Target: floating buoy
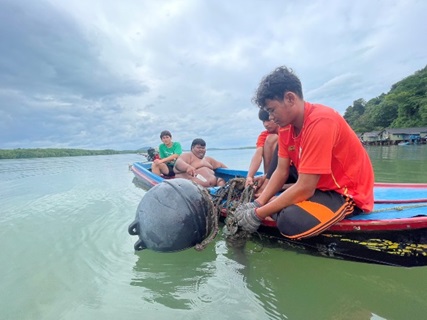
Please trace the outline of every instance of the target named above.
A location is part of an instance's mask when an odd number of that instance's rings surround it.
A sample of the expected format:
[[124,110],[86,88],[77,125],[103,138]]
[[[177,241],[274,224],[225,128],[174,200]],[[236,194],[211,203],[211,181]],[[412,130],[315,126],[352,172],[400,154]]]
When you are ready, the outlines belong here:
[[131,223],[128,229],[129,234],[139,236],[139,240],[134,245],[135,250],[149,249],[161,252],[171,252],[178,251],[193,247],[200,243],[208,237],[214,228],[214,216],[212,213],[212,206],[210,197],[206,189],[189,180],[178,178],[165,180],[152,188],[144,195],[137,209],[135,220]]

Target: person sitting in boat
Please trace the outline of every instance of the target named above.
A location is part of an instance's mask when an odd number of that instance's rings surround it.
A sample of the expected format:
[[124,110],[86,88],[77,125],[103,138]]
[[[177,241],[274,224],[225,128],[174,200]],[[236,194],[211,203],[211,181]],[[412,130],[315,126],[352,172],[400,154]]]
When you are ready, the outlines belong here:
[[[254,233],[260,225],[262,220],[270,216],[276,220],[276,224],[282,235],[291,239],[298,239],[317,235],[348,215],[372,211],[374,202],[373,196],[374,176],[373,168],[369,156],[355,133],[341,115],[336,111],[329,107],[304,101],[300,79],[291,70],[284,66],[278,68],[262,79],[252,101],[268,112],[271,119],[280,126],[278,141],[278,164],[267,186],[255,201],[238,207],[233,215],[241,229]],[[297,182],[275,197],[288,178],[291,160],[298,172]]]
[[[245,186],[257,184],[255,187],[256,191],[255,196],[256,199],[262,193],[277,166],[278,160],[278,149],[277,140],[280,127],[273,121],[269,119],[269,115],[267,111],[260,109],[258,116],[267,130],[261,132],[257,141],[257,148],[251,161],[246,180]],[[290,186],[290,184],[295,183],[297,179],[297,172],[295,167],[291,163],[289,176],[285,184],[281,189],[284,189]],[[259,167],[262,160],[264,163],[264,175],[260,177],[254,178],[255,174]]]
[[[269,114],[264,109],[259,109],[258,117],[262,122],[266,130],[262,131],[259,135],[256,144],[256,149],[254,154],[251,160],[245,184],[247,185],[253,185],[255,181],[254,177],[263,162],[264,173],[267,174],[277,143],[278,133],[279,126],[271,120],[269,118]],[[263,179],[258,179],[257,183],[258,183],[259,188],[266,177],[264,175]]]
[[152,166],[152,172],[157,175],[162,175],[166,177],[171,177],[175,175],[173,168],[176,160],[182,153],[181,143],[177,142],[173,142],[171,132],[165,130],[160,133],[160,138],[162,142],[159,146],[159,155],[160,159],[154,159]]
[[[255,187],[256,192],[254,195],[255,199],[259,197],[267,185],[272,175],[277,168],[278,160],[278,145],[276,145],[269,167],[266,173],[261,177],[255,179],[259,179],[258,180],[256,188]],[[298,173],[294,165],[290,162],[289,174],[288,178],[282,188],[283,191],[297,181],[298,177]]]
[[227,166],[211,157],[205,156],[206,152],[206,143],[203,139],[197,138],[192,141],[191,148],[191,152],[183,153],[177,160],[174,167],[175,177],[188,179],[193,181],[204,187],[221,186],[225,185],[225,181],[221,178],[217,178],[215,175],[214,170],[218,168],[227,168]]

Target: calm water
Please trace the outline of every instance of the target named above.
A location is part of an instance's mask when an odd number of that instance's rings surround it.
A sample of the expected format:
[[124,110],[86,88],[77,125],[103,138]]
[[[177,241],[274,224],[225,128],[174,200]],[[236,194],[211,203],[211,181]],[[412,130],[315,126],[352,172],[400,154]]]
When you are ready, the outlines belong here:
[[[349,262],[317,257],[277,248],[267,248],[258,243],[249,242],[243,251],[228,246],[220,235],[202,253],[191,249],[178,253],[162,254],[149,251],[134,252],[133,247],[136,237],[129,236],[126,229],[134,217],[137,206],[145,192],[132,184],[133,175],[128,170],[128,164],[142,159],[136,155],[107,156],[14,160],[0,160],[0,278],[0,319],[172,319],[342,319],[425,319],[427,312],[427,267],[408,269]],[[377,181],[427,182],[427,146],[407,146],[403,147],[372,147],[368,149],[374,164]],[[208,154],[234,167],[243,169],[248,166],[253,150],[210,151]]]

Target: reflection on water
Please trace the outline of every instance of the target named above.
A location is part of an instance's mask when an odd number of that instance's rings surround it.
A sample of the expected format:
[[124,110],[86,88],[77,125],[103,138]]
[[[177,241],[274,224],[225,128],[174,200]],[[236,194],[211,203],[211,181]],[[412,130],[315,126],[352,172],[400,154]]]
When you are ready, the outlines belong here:
[[399,146],[366,146],[366,148],[372,160],[373,159],[392,160],[396,161],[396,160],[400,161],[404,160],[419,161],[424,159],[427,154],[427,145],[415,145]]
[[374,169],[377,182],[416,182],[423,183],[427,182],[427,145],[409,145],[407,146],[373,146],[367,147]]
[[248,284],[252,274],[249,270],[249,266],[241,264],[233,259],[234,255],[227,246],[224,240],[219,240],[201,252],[197,252],[191,249],[180,252],[167,254],[148,251],[137,252],[138,259],[133,269],[134,274],[130,285],[143,288],[141,299],[147,303],[143,307],[154,310],[161,306],[179,311],[191,310],[192,319],[216,319],[251,318],[256,313],[258,319],[268,318],[273,319],[285,319],[284,315],[277,311],[277,300],[274,295],[274,291],[263,283]]
[[[179,252],[166,254],[145,250],[136,253],[138,259],[134,267],[134,276],[130,284],[144,288],[144,295],[142,299],[150,303],[160,304],[173,309],[191,309],[200,303],[217,301],[221,299],[221,295],[213,291],[210,296],[203,292],[203,286],[217,276],[217,268],[215,252],[210,248],[197,255],[193,255],[192,249]],[[215,285],[223,291],[227,289],[226,285],[221,287],[221,282],[226,279],[216,279]],[[190,258],[192,262],[190,267],[188,261]]]

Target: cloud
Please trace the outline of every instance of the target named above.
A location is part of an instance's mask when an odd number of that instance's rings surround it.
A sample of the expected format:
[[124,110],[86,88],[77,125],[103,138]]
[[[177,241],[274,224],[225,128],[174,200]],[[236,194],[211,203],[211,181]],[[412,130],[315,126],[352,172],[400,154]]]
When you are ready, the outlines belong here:
[[174,1],[102,0],[48,1],[2,0],[0,6],[0,148],[57,147],[131,149],[160,144],[159,133],[165,129],[171,130],[175,140],[188,147],[195,137],[206,139],[208,147],[232,147],[254,145],[257,135],[263,128],[251,99],[262,76],[281,64],[291,67],[302,80],[305,99],[329,105],[341,113],[358,98],[370,99],[388,91],[391,85],[425,66],[427,59],[427,45],[423,40],[427,27],[424,21],[427,3],[415,0],[373,1],[269,1]]

